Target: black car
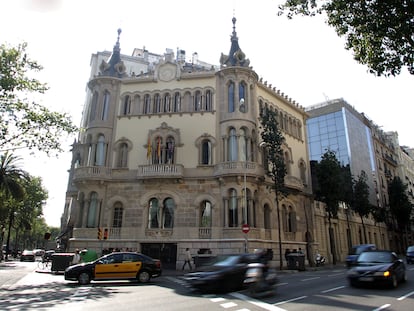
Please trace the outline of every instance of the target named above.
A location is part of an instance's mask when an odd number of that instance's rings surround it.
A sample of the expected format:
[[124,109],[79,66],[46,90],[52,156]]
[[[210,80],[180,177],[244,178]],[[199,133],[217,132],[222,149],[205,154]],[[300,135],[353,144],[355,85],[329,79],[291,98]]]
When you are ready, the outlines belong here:
[[407,264],[409,264],[414,263],[414,245],[407,247],[406,256],[406,260]]
[[361,253],[358,257],[354,267],[349,270],[347,275],[350,285],[356,287],[362,285],[369,285],[367,284],[382,286],[397,287],[400,282],[404,282],[407,280],[405,263],[392,251],[383,251],[377,250],[375,251],[369,251]]
[[197,271],[188,273],[183,277],[189,285],[195,289],[205,292],[228,292],[242,289],[247,269],[249,264],[258,261],[257,255],[253,254],[239,254],[235,255],[229,255],[218,257],[215,262],[210,265],[201,267]]
[[81,285],[90,283],[90,281],[109,280],[136,280],[142,283],[149,282],[151,278],[160,276],[162,272],[161,264],[160,260],[152,258],[143,254],[132,252],[115,252],[104,256],[94,261],[75,265],[66,268],[64,275],[65,280],[76,281]]

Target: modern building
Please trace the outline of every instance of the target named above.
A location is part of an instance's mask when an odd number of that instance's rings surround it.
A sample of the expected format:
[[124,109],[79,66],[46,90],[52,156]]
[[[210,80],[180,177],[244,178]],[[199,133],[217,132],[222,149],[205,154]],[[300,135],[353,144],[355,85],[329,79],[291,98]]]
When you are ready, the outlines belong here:
[[[64,248],[70,251],[76,248],[92,248],[97,250],[124,249],[137,250],[162,260],[164,266],[179,267],[184,262],[184,251],[188,247],[194,255],[236,253],[261,248],[272,249],[276,261],[280,255],[279,240],[283,249],[303,248],[311,253],[314,231],[312,219],[312,192],[306,131],[307,114],[301,106],[258,76],[240,47],[236,31],[236,20],[234,17],[229,54],[221,54],[220,65],[210,65],[199,60],[196,53],[189,62],[184,51],[167,49],[164,54],[155,54],[142,49],[135,49],[131,57],[120,53],[120,30],[112,53],[102,52],[92,55],[90,76],[80,133],[72,147],[73,157],[70,169],[65,208],[62,219],[63,233],[61,240]],[[261,144],[259,115],[264,106],[276,111],[285,141],[283,147],[287,172],[285,184],[291,193],[279,201],[280,213],[276,206],[271,180],[265,174],[263,150]],[[98,227],[105,239],[98,240]],[[250,230],[247,234],[242,231],[243,226]]]
[[370,124],[364,115],[356,111],[352,106],[342,99],[336,99],[305,108],[309,116],[307,123],[307,130],[310,161],[320,161],[323,154],[329,150],[334,152],[341,165],[345,166],[349,165],[351,173],[357,179],[363,170],[366,174],[368,179],[367,183],[370,189],[370,203],[377,204],[376,190],[377,170],[375,162],[374,147]]

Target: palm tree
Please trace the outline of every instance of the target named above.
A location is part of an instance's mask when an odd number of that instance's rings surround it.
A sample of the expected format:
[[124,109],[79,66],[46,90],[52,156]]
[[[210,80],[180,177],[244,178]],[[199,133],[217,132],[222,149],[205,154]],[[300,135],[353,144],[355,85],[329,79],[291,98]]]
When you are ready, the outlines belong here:
[[17,200],[21,200],[24,198],[25,192],[22,181],[29,179],[28,173],[18,167],[18,162],[22,159],[7,152],[0,156],[0,192],[2,200],[0,202],[0,209],[2,217],[0,221],[3,227],[5,227],[6,221],[6,217],[8,217],[8,234],[6,248],[6,260],[9,252],[10,236],[10,231],[12,226],[14,215],[14,209],[5,203],[11,199]]

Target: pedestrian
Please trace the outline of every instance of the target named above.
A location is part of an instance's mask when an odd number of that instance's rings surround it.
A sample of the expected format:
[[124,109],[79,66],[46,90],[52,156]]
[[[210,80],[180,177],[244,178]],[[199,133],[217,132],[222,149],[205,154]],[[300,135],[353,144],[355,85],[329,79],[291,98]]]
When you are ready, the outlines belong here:
[[72,259],[71,264],[74,265],[80,263],[81,259],[79,252],[79,249],[76,249]]
[[290,249],[286,249],[285,252],[285,260],[288,261],[288,256],[291,252],[291,250]]
[[191,272],[192,268],[191,262],[192,258],[189,248],[186,248],[185,255],[185,259],[182,269],[183,271],[185,267],[188,263]]

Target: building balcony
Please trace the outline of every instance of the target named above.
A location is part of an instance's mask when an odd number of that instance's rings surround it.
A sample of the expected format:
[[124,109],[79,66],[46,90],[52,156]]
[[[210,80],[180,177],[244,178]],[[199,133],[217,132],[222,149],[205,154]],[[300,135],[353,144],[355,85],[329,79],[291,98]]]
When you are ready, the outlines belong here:
[[74,182],[81,181],[86,179],[91,180],[91,179],[96,180],[107,180],[112,178],[112,169],[108,167],[100,166],[82,166],[84,167],[79,167],[74,170],[73,180]]
[[249,176],[253,175],[256,176],[263,176],[264,174],[263,168],[255,162],[244,162],[246,161],[240,162],[235,161],[233,162],[223,162],[215,165],[214,170],[214,176],[219,177],[227,175],[231,175],[240,176],[245,174]]
[[183,178],[184,170],[183,165],[171,164],[153,164],[149,165],[139,165],[138,168],[137,177],[138,179],[161,178]]

